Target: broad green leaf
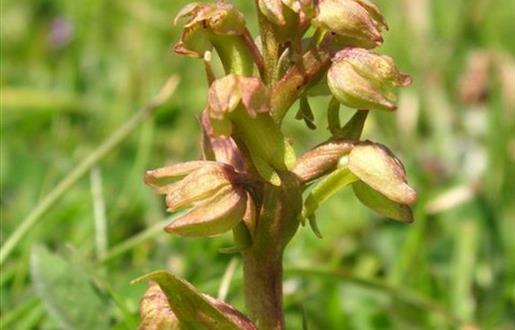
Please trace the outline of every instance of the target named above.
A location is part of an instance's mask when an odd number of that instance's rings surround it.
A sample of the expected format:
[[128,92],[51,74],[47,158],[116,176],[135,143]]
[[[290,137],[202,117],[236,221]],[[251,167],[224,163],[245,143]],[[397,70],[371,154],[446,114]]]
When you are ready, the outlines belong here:
[[248,330],[255,329],[251,322],[238,312],[228,305],[200,293],[194,286],[170,273],[165,271],[158,271],[143,276],[132,282],[135,283],[148,280],[157,282],[161,289],[167,297],[170,308],[180,322],[181,329],[200,329],[223,330]]
[[78,330],[86,330],[95,329],[97,330],[108,329],[110,317],[106,303],[99,297],[94,288],[92,283],[83,270],[77,265],[66,260],[62,257],[49,251],[44,247],[35,247],[32,252],[31,257],[31,275],[36,291],[38,295],[44,303],[49,312],[59,323],[63,329]]
[[353,184],[354,192],[358,199],[366,206],[378,213],[386,217],[406,223],[410,223],[413,222],[413,217],[412,212],[409,206],[397,203],[389,199],[380,193],[376,191],[362,181],[358,181]]
[[304,209],[302,213],[303,218],[307,218],[314,213],[316,209],[331,197],[346,186],[357,180],[357,177],[352,173],[351,173],[347,167],[343,167],[334,171],[318,183],[316,185],[311,191],[307,197],[304,205]]

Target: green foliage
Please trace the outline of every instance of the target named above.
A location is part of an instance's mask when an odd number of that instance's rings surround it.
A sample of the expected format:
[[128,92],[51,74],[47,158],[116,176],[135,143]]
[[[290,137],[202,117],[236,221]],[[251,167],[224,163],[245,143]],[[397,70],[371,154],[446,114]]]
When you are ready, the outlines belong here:
[[168,300],[171,309],[181,324],[181,329],[218,329],[237,330],[242,329],[238,323],[225,314],[217,307],[212,298],[210,299],[199,292],[189,283],[181,279],[166,271],[156,271],[141,277],[133,282],[136,283],[146,280],[156,281],[165,294]]
[[61,328],[82,330],[91,329],[107,329],[110,322],[110,315],[106,312],[107,302],[99,296],[92,283],[81,267],[76,263],[67,261],[63,257],[52,253],[42,246],[35,246],[31,254],[31,277],[37,294],[43,302],[51,315],[57,320]]

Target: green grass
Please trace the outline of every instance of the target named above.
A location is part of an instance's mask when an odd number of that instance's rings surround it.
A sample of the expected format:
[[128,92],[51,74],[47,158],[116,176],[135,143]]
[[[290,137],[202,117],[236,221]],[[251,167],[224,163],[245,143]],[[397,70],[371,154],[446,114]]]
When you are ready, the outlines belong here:
[[[1,246],[35,207],[75,168],[154,96],[171,74],[182,79],[175,94],[157,110],[155,116],[138,127],[94,166],[96,175],[88,171],[64,193],[16,244],[1,268],[0,325],[2,329],[57,329],[59,322],[42,302],[31,275],[30,255],[42,245],[64,257],[92,284],[112,329],[130,329],[138,322],[137,306],[146,286],[128,284],[131,280],[151,270],[169,268],[207,293],[216,295],[232,256],[216,252],[231,243],[230,235],[212,239],[186,239],[168,235],[158,229],[166,218],[162,200],[141,183],[144,171],[174,161],[196,159],[199,155],[197,115],[206,103],[206,88],[201,62],[173,54],[170,47],[178,38],[181,29],[170,24],[176,12],[187,1],[7,0],[2,2],[1,57]],[[373,113],[363,137],[389,145],[406,164],[409,180],[419,193],[414,224],[406,225],[386,221],[368,211],[346,190],[332,199],[318,216],[323,239],[318,239],[307,227],[301,228],[287,250],[285,296],[287,323],[291,329],[301,329],[304,316],[310,329],[457,329],[468,323],[483,329],[515,329],[515,148],[514,59],[515,9],[512,1],[464,0],[377,1],[391,24],[381,51],[391,55],[402,69],[415,77],[413,86],[402,91],[397,114]],[[462,102],[459,93],[470,55],[481,50],[490,60],[484,96],[476,103]],[[312,99],[318,130],[309,131],[289,115],[287,130],[299,152],[322,141],[327,135],[324,115],[327,98]],[[241,268],[238,264],[227,295],[228,302],[243,310]],[[50,31],[56,19],[71,25],[71,38],[61,44],[51,42]],[[72,296],[78,285],[68,286],[59,279],[54,286],[66,288]],[[251,0],[235,2],[246,13],[252,9]],[[105,216],[106,232],[94,228]],[[107,252],[102,251],[102,239],[107,240]],[[248,23],[256,32],[253,16]]]

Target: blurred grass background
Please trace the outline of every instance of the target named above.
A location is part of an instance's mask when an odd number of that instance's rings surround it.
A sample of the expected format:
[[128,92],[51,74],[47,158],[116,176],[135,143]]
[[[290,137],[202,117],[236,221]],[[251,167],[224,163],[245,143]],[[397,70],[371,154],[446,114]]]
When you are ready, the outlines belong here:
[[[380,51],[391,55],[402,70],[413,75],[415,84],[401,92],[396,114],[372,113],[363,137],[389,145],[405,163],[410,182],[419,193],[415,224],[404,225],[384,220],[367,210],[346,190],[331,200],[318,216],[323,239],[319,241],[308,228],[300,228],[285,255],[285,302],[289,329],[301,329],[303,317],[310,329],[481,329],[515,329],[515,61],[515,6],[512,0],[376,0],[391,25]],[[153,96],[172,73],[182,78],[176,94],[142,125],[63,196],[19,242],[1,269],[0,322],[2,329],[59,329],[59,317],[32,282],[29,259],[34,247],[43,245],[73,261],[74,268],[92,282],[103,314],[112,329],[131,329],[137,322],[137,307],[146,286],[128,284],[131,280],[151,270],[169,268],[206,292],[216,296],[222,276],[233,256],[217,253],[218,249],[230,245],[230,235],[212,239],[187,239],[168,236],[159,229],[166,216],[162,200],[141,183],[143,171],[171,162],[195,159],[199,156],[199,129],[194,116],[204,108],[206,87],[201,62],[171,54],[170,47],[178,38],[180,29],[171,25],[172,18],[187,1],[3,0],[1,10],[1,235],[2,245],[33,207],[86,156]],[[286,129],[300,152],[327,138],[324,112],[328,99],[312,99],[319,129],[310,132],[290,116]],[[238,264],[226,299],[242,310],[241,268]],[[51,285],[64,288],[71,298],[69,309],[81,309],[81,297],[75,286],[57,281]],[[252,1],[234,1],[243,12],[252,12]],[[255,17],[249,16],[249,24],[255,33]],[[105,218],[106,233],[97,228]]]

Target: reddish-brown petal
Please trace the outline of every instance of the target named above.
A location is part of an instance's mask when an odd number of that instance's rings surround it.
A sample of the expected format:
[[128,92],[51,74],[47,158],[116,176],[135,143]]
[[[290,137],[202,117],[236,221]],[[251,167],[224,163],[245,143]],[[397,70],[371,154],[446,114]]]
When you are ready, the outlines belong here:
[[307,152],[298,159],[293,171],[299,178],[304,183],[314,180],[336,169],[338,161],[341,157],[349,153],[354,145],[354,141],[344,140],[336,140],[318,146]]
[[184,236],[190,236],[201,237],[212,236],[222,234],[231,229],[243,218],[245,212],[247,200],[246,192],[240,189],[230,189],[223,193],[218,195],[196,207],[185,215],[175,220],[164,229],[168,232],[175,233]]
[[206,161],[189,161],[191,162],[180,163],[165,167],[147,171],[144,177],[144,182],[153,188],[157,193],[164,194],[169,193],[169,186],[174,183],[183,178],[192,172],[199,169],[199,168],[206,167],[216,166],[216,162]]

